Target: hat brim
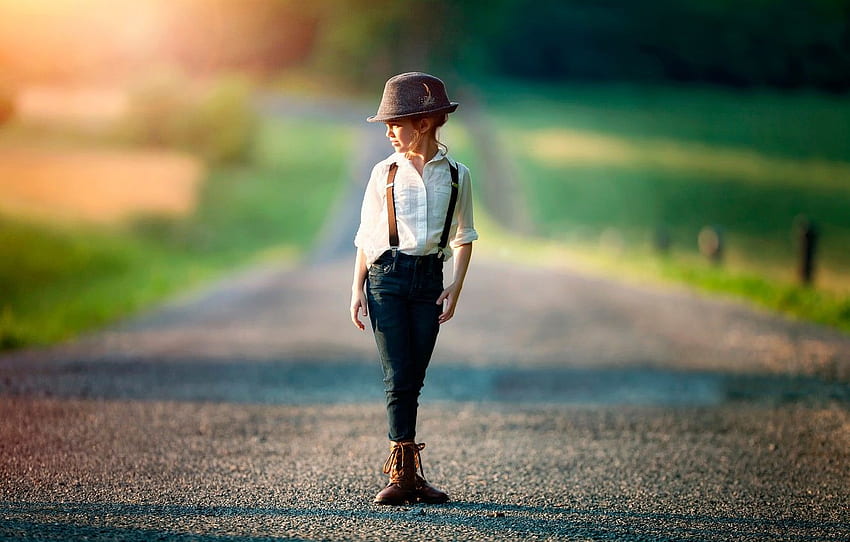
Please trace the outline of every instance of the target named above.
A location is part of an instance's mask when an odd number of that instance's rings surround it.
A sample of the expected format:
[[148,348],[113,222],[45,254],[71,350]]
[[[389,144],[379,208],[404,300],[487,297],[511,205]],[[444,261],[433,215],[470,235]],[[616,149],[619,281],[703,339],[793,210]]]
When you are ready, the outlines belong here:
[[397,120],[419,116],[428,116],[443,113],[451,113],[455,111],[460,104],[455,102],[451,102],[448,106],[426,111],[418,111],[401,115],[379,115],[377,114],[366,118],[366,122],[385,122],[393,120]]

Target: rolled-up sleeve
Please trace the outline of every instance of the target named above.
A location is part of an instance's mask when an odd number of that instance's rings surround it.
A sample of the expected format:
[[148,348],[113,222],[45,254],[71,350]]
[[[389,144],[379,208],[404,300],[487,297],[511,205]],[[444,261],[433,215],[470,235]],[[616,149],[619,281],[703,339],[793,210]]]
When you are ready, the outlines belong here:
[[474,225],[472,194],[472,188],[469,171],[467,167],[461,167],[458,199],[456,212],[457,220],[457,229],[454,237],[450,243],[451,248],[456,248],[460,246],[477,240],[479,237]]

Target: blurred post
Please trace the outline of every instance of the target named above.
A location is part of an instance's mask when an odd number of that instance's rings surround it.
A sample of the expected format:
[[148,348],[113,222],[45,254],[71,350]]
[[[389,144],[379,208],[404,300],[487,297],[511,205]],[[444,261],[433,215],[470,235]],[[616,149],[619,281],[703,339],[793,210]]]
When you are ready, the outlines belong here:
[[816,226],[804,215],[800,215],[795,220],[795,225],[798,249],[798,273],[801,283],[805,285],[812,285],[814,278],[814,263],[818,238],[819,236]]
[[705,226],[700,232],[698,236],[698,244],[700,252],[714,264],[719,265],[722,261],[724,249],[724,242],[722,229],[718,226]]

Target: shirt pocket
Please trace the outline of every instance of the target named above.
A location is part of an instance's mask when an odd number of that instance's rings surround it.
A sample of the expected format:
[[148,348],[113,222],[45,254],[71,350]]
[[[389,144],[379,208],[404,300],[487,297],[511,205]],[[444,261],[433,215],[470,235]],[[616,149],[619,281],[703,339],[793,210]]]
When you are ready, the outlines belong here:
[[397,217],[399,215],[409,216],[415,213],[415,209],[417,200],[417,195],[416,190],[414,187],[397,184],[396,183],[394,191],[394,200]]
[[441,224],[445,220],[452,192],[450,185],[437,185],[432,188],[432,196],[429,203],[429,213],[432,219],[439,219]]

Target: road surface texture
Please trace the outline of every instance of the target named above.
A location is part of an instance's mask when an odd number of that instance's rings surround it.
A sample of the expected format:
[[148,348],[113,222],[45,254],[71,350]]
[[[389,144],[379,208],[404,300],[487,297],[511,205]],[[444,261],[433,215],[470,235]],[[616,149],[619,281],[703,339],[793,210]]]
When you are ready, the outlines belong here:
[[387,453],[381,377],[370,332],[359,333],[348,320],[353,225],[368,166],[389,151],[375,128],[366,130],[352,170],[352,190],[343,196],[311,260],[296,265],[272,264],[247,270],[127,322],[54,348],[7,353],[0,358],[0,539],[41,540],[723,540],[850,540],[850,337],[675,288],[629,286],[564,270],[546,270],[529,263],[475,257],[456,317],[443,328],[422,396],[419,439],[427,443],[423,456],[426,477],[452,494],[450,504],[382,507],[370,503],[385,481],[379,470]]

